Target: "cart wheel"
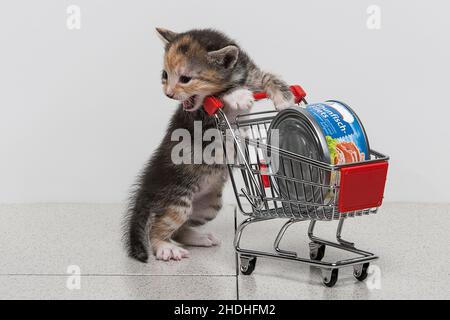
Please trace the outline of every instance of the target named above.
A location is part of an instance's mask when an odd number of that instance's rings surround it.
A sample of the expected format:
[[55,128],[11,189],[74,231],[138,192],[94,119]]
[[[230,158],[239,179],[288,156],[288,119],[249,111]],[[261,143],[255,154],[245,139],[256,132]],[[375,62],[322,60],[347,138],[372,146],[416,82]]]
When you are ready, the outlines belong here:
[[336,283],[338,279],[338,269],[333,269],[330,271],[331,270],[327,270],[325,275],[323,277],[323,284],[328,287],[333,287]]
[[360,281],[364,281],[367,278],[368,274],[368,270],[370,263],[365,263],[362,265],[354,266],[354,270],[353,274],[356,279]]
[[254,271],[256,263],[256,257],[241,257],[240,260],[240,269],[241,273],[245,275],[249,275]]
[[320,261],[324,257],[325,251],[326,246],[322,244],[312,243],[310,245],[310,259],[313,260]]

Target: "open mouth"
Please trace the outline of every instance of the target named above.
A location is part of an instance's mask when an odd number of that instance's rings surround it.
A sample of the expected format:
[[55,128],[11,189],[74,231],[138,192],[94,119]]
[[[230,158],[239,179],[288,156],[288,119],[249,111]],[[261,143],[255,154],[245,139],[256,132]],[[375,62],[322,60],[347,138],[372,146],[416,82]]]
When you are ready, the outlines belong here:
[[190,97],[182,102],[183,108],[184,110],[188,111],[192,111],[196,105],[197,95],[194,95]]

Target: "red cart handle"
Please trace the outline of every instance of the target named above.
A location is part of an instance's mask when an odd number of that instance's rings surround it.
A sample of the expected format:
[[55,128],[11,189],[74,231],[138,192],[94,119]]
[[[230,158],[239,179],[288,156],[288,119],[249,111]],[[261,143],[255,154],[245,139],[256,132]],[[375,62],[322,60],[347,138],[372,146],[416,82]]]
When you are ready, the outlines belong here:
[[[204,109],[209,115],[213,115],[220,109],[224,106],[223,102],[218,98],[214,96],[210,96],[205,98],[204,103]],[[295,98],[295,103],[299,103],[306,97],[306,93],[300,85],[293,85],[289,87]],[[269,98],[267,92],[254,92],[253,95],[255,100],[260,100]]]

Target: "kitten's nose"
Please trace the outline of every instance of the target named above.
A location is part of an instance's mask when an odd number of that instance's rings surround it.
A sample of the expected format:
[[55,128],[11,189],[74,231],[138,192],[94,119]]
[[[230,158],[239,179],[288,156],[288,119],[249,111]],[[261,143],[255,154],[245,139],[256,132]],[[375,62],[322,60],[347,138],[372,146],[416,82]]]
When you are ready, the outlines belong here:
[[166,93],[166,96],[172,99],[173,99],[174,95],[173,93]]

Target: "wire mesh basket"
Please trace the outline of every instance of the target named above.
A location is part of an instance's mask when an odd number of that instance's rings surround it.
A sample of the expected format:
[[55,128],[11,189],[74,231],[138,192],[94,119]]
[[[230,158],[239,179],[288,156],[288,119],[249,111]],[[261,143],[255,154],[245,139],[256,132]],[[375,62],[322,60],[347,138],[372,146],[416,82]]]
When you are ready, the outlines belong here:
[[[357,279],[364,280],[367,275],[368,262],[377,258],[374,254],[356,249],[353,243],[342,239],[341,234],[343,223],[346,218],[363,216],[376,213],[382,202],[388,164],[388,157],[374,150],[370,150],[370,157],[367,161],[334,165],[316,160],[281,149],[271,143],[270,123],[278,112],[268,111],[237,115],[231,123],[221,108],[224,104],[216,98],[208,98],[205,102],[205,110],[216,117],[217,127],[221,131],[232,184],[240,211],[249,218],[242,223],[237,230],[235,240],[235,248],[240,255],[242,273],[249,274],[253,271],[257,256],[295,260],[320,267],[324,270],[323,282],[328,286],[333,286],[337,280],[338,269],[345,266],[354,266],[354,274]],[[288,220],[278,234],[274,243],[274,253],[240,248],[240,239],[244,228],[251,223],[275,218],[287,218]],[[311,220],[308,234],[311,240],[310,247],[310,259],[301,258],[294,252],[279,249],[279,243],[288,227],[297,222]],[[313,232],[316,221],[339,220],[336,236],[337,243],[315,237]],[[360,257],[334,262],[321,262],[325,252],[325,246],[330,246],[360,255]],[[299,86],[290,86],[297,102],[306,104],[304,90]],[[263,93],[255,93],[255,99],[262,99],[268,97]]]
[[[350,168],[364,168],[371,171],[367,172],[368,181],[371,174],[378,175],[379,171],[387,165],[387,157],[375,151],[371,150],[371,159],[362,163],[353,163],[337,166],[321,162],[277,148],[267,144],[269,124],[276,112],[268,112],[238,116],[234,124],[241,134],[234,142],[236,150],[238,143],[245,157],[237,157],[235,162],[228,165],[233,169],[238,169],[241,175],[240,180],[236,175],[236,171],[232,170],[231,176],[239,203],[243,197],[251,204],[252,211],[243,213],[252,216],[259,217],[290,218],[304,220],[312,219],[317,220],[329,220],[365,215],[376,212],[381,203],[380,197],[374,202],[369,199],[355,199],[364,205],[362,209],[360,205],[357,210],[342,211],[343,205],[354,199],[343,199],[340,192],[342,180],[346,178],[345,172]],[[228,142],[230,139],[230,134],[223,131]],[[273,162],[277,162],[277,170],[273,169]],[[371,191],[370,198],[378,197]]]

